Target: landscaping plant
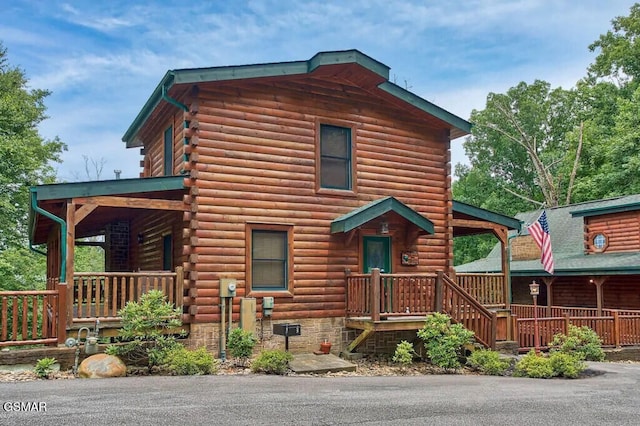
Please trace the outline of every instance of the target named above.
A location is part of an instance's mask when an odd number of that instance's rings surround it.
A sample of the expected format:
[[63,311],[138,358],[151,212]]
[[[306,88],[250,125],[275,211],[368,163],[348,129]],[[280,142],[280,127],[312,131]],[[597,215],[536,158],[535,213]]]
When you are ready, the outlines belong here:
[[404,340],[397,344],[395,352],[392,359],[393,361],[402,365],[403,367],[412,364],[414,356],[416,355],[413,344],[405,340]]
[[34,368],[34,373],[40,378],[44,379],[48,379],[50,374],[53,372],[53,367],[57,362],[55,358],[46,357],[38,360]]
[[275,374],[282,375],[286,373],[288,369],[288,364],[294,357],[288,352],[277,349],[271,350],[264,350],[252,361],[251,368],[252,372],[262,372],[268,374]]
[[238,360],[239,365],[244,366],[248,358],[251,357],[254,348],[257,342],[257,339],[252,332],[244,330],[241,328],[234,328],[229,334],[227,345],[230,355]]
[[568,334],[566,335],[562,333],[556,334],[553,339],[549,344],[553,351],[557,351],[570,354],[579,354],[584,360],[591,361],[603,361],[606,355],[602,349],[602,341],[596,332],[586,326],[578,327],[573,325],[569,325]]
[[167,352],[164,358],[162,368],[175,375],[203,375],[214,374],[218,371],[219,361],[214,359],[212,354],[207,351],[205,347],[201,347],[195,350],[190,350],[179,344]]
[[504,375],[511,365],[511,361],[501,358],[499,353],[495,351],[487,349],[474,350],[467,359],[467,364],[476,370],[488,375]]
[[434,313],[427,316],[425,323],[422,329],[417,332],[418,336],[423,340],[427,356],[431,363],[446,370],[451,369],[456,369],[461,366],[460,359],[464,345],[471,343],[474,333],[466,329],[460,324],[452,324],[451,319],[448,315],[439,313]]

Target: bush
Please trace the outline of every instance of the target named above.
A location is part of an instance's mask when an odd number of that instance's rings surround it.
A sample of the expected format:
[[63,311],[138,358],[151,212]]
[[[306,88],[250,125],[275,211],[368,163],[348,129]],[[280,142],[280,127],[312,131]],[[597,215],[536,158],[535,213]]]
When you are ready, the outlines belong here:
[[214,360],[213,355],[207,351],[205,347],[201,347],[195,350],[190,350],[179,344],[167,352],[162,366],[172,374],[179,375],[202,375],[213,374],[217,372],[219,364],[217,360]]
[[127,342],[123,345],[112,345],[107,348],[105,353],[123,358],[127,363],[139,364],[144,362],[151,366],[156,366],[164,363],[164,358],[169,351],[180,345],[173,336],[166,335],[171,329],[182,326],[180,318],[181,313],[179,309],[174,308],[172,304],[167,302],[163,293],[157,290],[152,290],[141,296],[139,302],[130,301],[118,312],[122,319],[123,325],[118,334],[120,339]]
[[251,368],[253,372],[263,372],[267,374],[277,374],[282,375],[286,373],[288,369],[288,364],[294,357],[288,352],[276,349],[274,350],[265,350],[260,353],[256,359],[252,361]]
[[554,376],[554,371],[549,358],[536,354],[534,350],[532,350],[515,365],[514,376],[518,377],[541,378],[550,378]]
[[557,351],[568,354],[580,354],[583,360],[596,361],[603,361],[605,358],[605,354],[601,347],[602,341],[595,331],[586,326],[578,327],[573,325],[569,325],[568,335],[560,333],[555,335],[553,339],[548,345],[552,347],[552,351]]
[[394,355],[392,359],[395,362],[400,364],[404,366],[410,365],[413,361],[414,356],[416,355],[415,353],[413,344],[404,340],[397,344],[396,349]]
[[38,360],[34,368],[34,373],[40,378],[44,379],[48,379],[50,374],[53,372],[53,367],[57,362],[55,358],[50,358],[46,357],[48,358],[43,358]]
[[466,329],[460,324],[452,324],[449,316],[439,313],[435,313],[427,316],[424,327],[418,331],[418,335],[424,342],[426,353],[432,364],[445,369],[455,369],[461,366],[460,359],[463,346],[470,343],[474,333]]
[[586,369],[586,365],[579,355],[575,355],[559,352],[550,353],[549,360],[555,376],[570,378],[576,378]]
[[466,361],[468,365],[484,374],[491,375],[504,375],[509,367],[511,366],[511,362],[501,358],[499,353],[495,351],[482,349],[480,350],[473,351]]
[[252,354],[257,341],[257,339],[253,333],[244,330],[240,328],[234,328],[229,334],[227,345],[230,355],[235,358],[239,359],[241,364],[244,365],[246,361]]

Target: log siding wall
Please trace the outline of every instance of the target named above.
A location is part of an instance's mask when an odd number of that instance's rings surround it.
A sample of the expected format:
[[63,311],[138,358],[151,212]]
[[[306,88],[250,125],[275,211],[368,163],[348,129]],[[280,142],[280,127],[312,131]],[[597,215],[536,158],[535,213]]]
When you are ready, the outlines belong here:
[[[190,149],[192,160],[186,180],[191,186],[189,200],[192,208],[184,225],[188,243],[184,264],[192,298],[191,313],[195,322],[219,321],[219,280],[223,277],[236,278],[238,286],[233,310],[239,312],[239,299],[249,294],[245,284],[246,260],[245,225],[249,223],[293,226],[293,297],[276,297],[273,319],[336,317],[345,316],[345,270],[359,271],[361,238],[353,238],[349,246],[345,246],[346,236],[330,234],[330,221],[356,208],[385,196],[393,196],[433,221],[436,234],[408,241],[405,223],[392,215],[388,218],[392,238],[394,272],[433,272],[451,268],[451,234],[450,159],[448,131],[432,129],[407,112],[383,103],[356,87],[310,79],[299,85],[255,83],[200,85],[197,112],[190,118],[198,123],[197,139]],[[354,130],[352,138],[357,148],[353,163],[357,191],[326,194],[316,189],[316,123],[352,123]],[[400,250],[419,250],[419,267],[400,267]],[[155,175],[161,166],[156,151],[160,141],[158,137],[147,148]],[[361,234],[375,234],[377,223],[361,229]],[[181,110],[173,119],[176,130],[183,116]],[[158,136],[163,132],[164,124],[156,126]],[[182,143],[182,135],[176,135],[176,143]],[[263,301],[258,298],[258,313]]]
[[598,234],[602,234],[606,236],[607,240],[607,244],[603,252],[607,253],[618,252],[640,251],[640,211],[627,212],[589,217],[585,219],[585,253],[592,254],[598,252],[593,245],[593,238]]

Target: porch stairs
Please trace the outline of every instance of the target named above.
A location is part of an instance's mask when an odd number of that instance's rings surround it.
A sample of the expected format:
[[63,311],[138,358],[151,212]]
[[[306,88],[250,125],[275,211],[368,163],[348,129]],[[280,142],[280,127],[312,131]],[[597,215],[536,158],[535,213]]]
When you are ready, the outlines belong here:
[[360,334],[346,347],[345,354],[353,353],[372,336],[378,332],[392,331],[419,330],[424,326],[425,315],[435,312],[446,313],[455,322],[474,332],[476,342],[484,347],[496,349],[497,319],[496,312],[489,310],[447,275],[440,271],[436,274],[406,275],[381,274],[379,270],[375,269],[371,273],[347,277],[347,317],[345,323],[346,327],[360,330]]

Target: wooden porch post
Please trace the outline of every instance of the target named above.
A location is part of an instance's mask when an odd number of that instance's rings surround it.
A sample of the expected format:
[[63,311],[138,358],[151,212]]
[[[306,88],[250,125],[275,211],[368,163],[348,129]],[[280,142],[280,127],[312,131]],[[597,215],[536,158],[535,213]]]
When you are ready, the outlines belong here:
[[64,344],[66,337],[67,315],[67,283],[57,283],[58,296],[57,321],[57,334],[58,344]]
[[372,321],[379,321],[380,319],[381,286],[380,269],[378,268],[373,268],[371,272],[371,315]]
[[547,309],[547,316],[551,318],[551,308],[553,305],[552,289],[552,285],[555,280],[555,277],[543,277],[542,279],[546,286],[546,295],[547,301],[546,299]]
[[73,317],[73,306],[74,302],[73,297],[75,263],[74,265],[75,251],[75,211],[76,205],[69,201],[66,206],[66,221],[67,225],[66,246],[66,275],[65,280],[66,284],[67,296],[66,303],[67,307],[66,314],[66,325],[71,325]]
[[444,274],[443,271],[437,271],[437,275],[435,285],[435,291],[434,298],[435,296],[434,305],[434,312],[442,312],[443,306],[443,278]]
[[589,282],[596,286],[597,310],[598,316],[602,316],[603,300],[602,286],[608,277],[606,276],[601,276],[597,277],[592,277]]
[[508,233],[506,227],[500,227],[496,229],[493,229],[493,234],[499,239],[501,246],[501,270],[503,274],[503,297],[506,309],[510,309],[510,266],[508,244]]

